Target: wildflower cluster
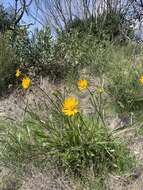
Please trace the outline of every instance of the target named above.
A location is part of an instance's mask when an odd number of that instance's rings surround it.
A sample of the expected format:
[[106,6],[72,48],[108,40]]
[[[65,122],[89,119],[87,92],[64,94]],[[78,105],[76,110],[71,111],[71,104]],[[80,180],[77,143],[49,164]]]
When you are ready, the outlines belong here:
[[[62,107],[62,111],[64,114],[65,115],[71,117],[69,116],[74,116],[75,114],[79,113],[79,104],[78,99],[72,96],[71,96],[67,98],[66,98],[63,103]],[[93,94],[88,87],[89,87],[89,82],[85,79],[81,79],[77,81],[77,86],[80,91],[86,90],[86,89],[88,90],[91,97],[91,102],[92,104],[95,108],[95,110],[101,120],[104,125],[105,125],[104,120],[102,116],[101,110],[97,108],[100,107],[101,109],[101,106],[102,105],[98,106],[98,101],[97,99],[99,99],[95,96]],[[103,84],[99,87],[95,88],[98,95],[99,93],[100,95],[100,99],[99,101],[101,101],[101,95],[104,91]]]
[[16,77],[21,79],[22,83],[23,90],[24,88],[25,90],[29,88],[31,81],[29,77],[22,74],[20,70],[18,69],[17,68],[15,75]]

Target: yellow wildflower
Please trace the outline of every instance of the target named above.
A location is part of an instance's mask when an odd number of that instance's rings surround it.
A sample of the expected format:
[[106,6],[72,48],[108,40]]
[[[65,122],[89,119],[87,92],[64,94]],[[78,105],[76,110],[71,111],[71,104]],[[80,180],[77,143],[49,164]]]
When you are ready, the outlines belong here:
[[30,78],[26,76],[26,78],[25,76],[22,80],[22,86],[24,89],[28,89],[29,87],[31,82]]
[[88,85],[88,81],[84,79],[82,79],[77,82],[78,89],[82,91],[83,90],[87,89]]
[[74,116],[78,111],[77,107],[78,105],[78,100],[74,97],[67,97],[69,98],[65,99],[65,102],[64,100],[62,111],[65,115],[70,116]]
[[18,69],[17,68],[15,76],[18,78],[21,74],[21,71]]
[[103,87],[99,87],[98,89],[97,87],[97,92],[99,93],[103,93],[104,92],[104,88]]
[[142,85],[143,83],[143,75],[142,75],[139,80]]

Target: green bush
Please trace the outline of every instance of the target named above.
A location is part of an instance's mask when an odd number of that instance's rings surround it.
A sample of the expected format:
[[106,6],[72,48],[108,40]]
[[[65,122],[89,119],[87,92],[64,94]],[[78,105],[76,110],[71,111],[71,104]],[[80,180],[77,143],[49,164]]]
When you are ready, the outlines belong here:
[[70,22],[67,24],[65,29],[65,33],[71,33],[75,31],[79,33],[80,35],[85,34],[89,34],[95,37],[100,42],[103,40],[117,41],[119,42],[126,41],[128,37],[129,38],[132,38],[133,36],[133,30],[131,27],[131,23],[127,20],[125,15],[124,15],[120,12],[121,13],[113,11],[115,10],[110,10],[110,12],[106,12],[106,11],[96,17],[90,17],[87,19],[86,20],[84,19],[77,18],[71,22]]
[[80,69],[87,68],[91,73],[99,76],[106,72],[110,69],[110,55],[111,50],[113,47],[112,43],[108,41],[103,41],[99,43],[96,37],[92,35],[88,34],[83,34],[82,37],[79,37],[80,34],[78,32],[74,32],[71,34],[63,34],[59,35],[59,36],[56,43],[54,47],[54,63],[55,61],[60,70],[59,71],[64,78],[69,72],[71,75],[71,70],[73,70],[78,73]]
[[12,22],[12,18],[14,17],[14,13],[13,13],[9,11],[9,12],[4,8],[2,4],[0,4],[0,33],[3,33],[7,31],[13,23]]
[[1,33],[0,38],[0,90],[1,88],[0,94],[3,94],[5,92],[9,85],[14,83],[15,79],[15,71],[18,66],[18,64],[16,60],[16,55],[14,50],[11,45],[11,42],[9,38],[9,34],[2,35]]
[[[51,70],[55,68],[50,68],[52,67],[51,59],[52,57],[52,40],[51,31],[49,27],[45,27],[45,28],[36,33],[35,34],[35,40],[34,37],[32,42],[33,44],[33,52],[35,59],[35,64],[34,66],[38,68],[38,72],[39,72],[43,75],[47,75],[51,76]],[[54,67],[54,63],[53,66]]]
[[17,60],[19,61],[21,69],[24,68],[22,69],[27,69],[34,64],[34,60],[33,53],[32,44],[30,39],[28,35],[27,29],[25,28],[21,28],[17,31],[17,35],[14,43],[14,47],[16,52]]
[[[76,76],[81,68],[88,67],[92,73],[100,75],[106,72],[110,69],[110,57],[113,46],[112,42],[110,41],[111,35],[115,37],[115,34],[106,35],[112,31],[112,27],[117,30],[120,28],[116,26],[112,26],[112,16],[108,14],[106,18],[111,17],[105,21],[103,28],[96,26],[102,24],[100,20],[103,20],[104,15],[100,15],[99,20],[96,24],[95,20],[90,18],[86,21],[82,21],[76,20],[69,24],[64,32],[59,32],[55,41],[52,38],[49,26],[39,31],[34,32],[34,35],[29,35],[26,29],[19,29],[19,31],[15,45],[16,45],[16,49],[17,57],[22,68],[26,70],[34,71],[35,75],[40,74],[44,76],[49,76],[53,80],[57,80],[64,79],[72,73]],[[118,18],[114,20],[119,24]],[[91,33],[88,29],[94,30]],[[102,36],[100,40],[98,34]],[[100,34],[101,30],[104,33]],[[104,39],[103,35],[107,36]],[[72,29],[76,27],[76,30]],[[108,29],[111,31],[106,31]],[[100,30],[100,32],[96,30]],[[110,27],[107,26],[111,25]],[[119,32],[113,32],[118,33]]]
[[[117,107],[118,112],[132,112],[142,110],[143,101],[142,98],[142,93],[143,91],[141,83],[139,81],[140,77],[142,74],[142,63],[141,65],[142,60],[140,49],[136,46],[129,44],[128,46],[124,47],[117,47],[117,46],[112,49],[111,57],[111,70],[108,74],[108,79],[109,79],[108,83],[109,91],[113,101]],[[137,52],[134,52],[135,48]],[[138,59],[135,57],[139,57]]]
[[48,27],[39,31],[35,31],[33,35],[30,36],[30,35],[27,30],[28,29],[22,28],[24,29],[19,29],[15,44],[15,48],[18,61],[19,60],[21,67],[22,70],[25,70],[25,72],[32,71],[33,73],[33,75],[50,75],[51,64],[50,60],[51,60],[52,47],[52,43],[50,30],[49,27]]

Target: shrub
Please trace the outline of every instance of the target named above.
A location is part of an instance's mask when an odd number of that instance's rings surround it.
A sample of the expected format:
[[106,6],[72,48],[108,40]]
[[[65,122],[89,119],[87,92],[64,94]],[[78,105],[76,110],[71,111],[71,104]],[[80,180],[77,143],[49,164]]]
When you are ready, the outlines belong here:
[[30,35],[27,30],[28,29],[22,28],[24,29],[19,29],[17,37],[15,44],[15,46],[17,58],[19,61],[22,69],[28,72],[28,71],[32,71],[33,73],[33,75],[50,75],[51,63],[50,61],[51,57],[52,46],[51,35],[49,27],[48,27],[36,32],[34,34],[30,36]]
[[33,39],[33,51],[35,58],[35,67],[37,67],[39,72],[43,75],[47,75],[51,76],[51,73],[50,73],[53,68],[51,67],[55,64],[52,65],[51,59],[52,57],[52,39],[51,32],[49,27],[45,27],[45,28],[41,30],[36,33],[35,34],[35,39]]
[[0,4],[0,32],[3,33],[8,29],[9,29],[12,24],[12,19],[14,16],[15,15],[9,12],[7,12],[7,10],[2,6],[4,5]]
[[[109,86],[109,91],[111,95],[113,101],[117,107],[118,112],[133,112],[137,111],[142,110],[142,86],[139,80],[142,74],[142,67],[141,60],[140,51],[137,46],[131,45],[130,44],[126,47],[119,47],[121,48],[115,47],[116,48],[112,49],[111,62],[112,67],[111,65],[112,70],[108,73],[109,83],[108,88]],[[135,60],[138,55],[140,56],[138,60],[137,59],[135,64]],[[137,52],[138,53],[134,53],[135,47]]]
[[114,10],[110,10],[110,12],[105,11],[101,14],[96,17],[90,17],[85,20],[85,19],[76,18],[76,19],[68,23],[65,29],[65,33],[71,33],[75,31],[81,34],[89,34],[97,38],[97,39],[100,43],[102,40],[119,41],[117,42],[125,41],[129,38],[132,38],[133,36],[133,29],[131,28],[131,24],[127,19],[125,15],[124,15],[120,12],[115,12]]
[[88,68],[92,74],[101,75],[107,72],[110,68],[110,53],[113,46],[109,41],[103,41],[99,43],[96,37],[92,35],[88,34],[83,34],[83,35],[79,37],[80,33],[76,32],[71,33],[73,34],[60,34],[58,38],[54,48],[54,59],[56,63],[60,70],[58,70],[62,73],[60,74],[65,77],[68,73],[71,74],[71,70],[73,70],[78,73],[81,70],[79,69]]
[[[59,32],[55,41],[52,40],[51,33],[49,27],[48,27],[36,32],[35,32],[33,36],[29,35],[26,29],[19,29],[19,34],[17,35],[16,48],[17,57],[19,61],[22,68],[26,70],[30,70],[36,74],[40,74],[44,76],[49,76],[53,80],[57,80],[64,79],[72,73],[76,76],[81,68],[89,67],[91,72],[101,75],[102,74],[110,69],[110,58],[111,54],[110,52],[113,47],[114,49],[112,42],[110,42],[110,37],[99,39],[98,35],[92,33],[92,32],[84,30],[72,30],[66,31],[61,33]],[[86,26],[86,21],[79,21],[84,25],[89,29],[91,24],[89,19]],[[74,26],[78,21],[76,21],[70,24],[72,25],[71,27],[69,23],[69,28],[73,28],[78,26]],[[93,31],[94,29],[94,23],[93,25]],[[96,33],[99,34],[99,32]]]
[[15,40],[14,45],[16,53],[17,58],[20,64],[20,67],[25,69],[25,70],[29,68],[33,65],[34,65],[34,59],[35,61],[33,54],[32,44],[30,39],[29,36],[28,32],[26,28],[20,28],[17,32],[17,36]]
[[1,33],[0,38],[0,87],[1,89],[0,94],[3,94],[4,90],[5,92],[9,85],[14,83],[15,75],[15,71],[18,66],[18,64],[16,60],[16,55],[14,50],[11,45],[10,41],[9,36],[8,34],[2,35]]

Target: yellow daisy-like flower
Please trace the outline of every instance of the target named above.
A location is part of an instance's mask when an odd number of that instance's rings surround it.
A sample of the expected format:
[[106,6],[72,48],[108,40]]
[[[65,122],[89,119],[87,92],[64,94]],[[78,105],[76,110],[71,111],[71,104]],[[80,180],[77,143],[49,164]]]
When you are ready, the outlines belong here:
[[78,111],[78,107],[77,109],[78,104],[78,100],[74,97],[69,97],[66,99],[65,100],[63,104],[62,112],[66,115],[69,116],[74,116]]
[[98,89],[97,87],[97,92],[99,93],[103,93],[104,92],[104,88],[103,87],[99,87]]
[[87,89],[88,85],[88,81],[84,79],[82,79],[78,81],[77,84],[79,90],[81,91]]
[[15,76],[18,78],[21,74],[21,71],[18,69],[17,68]]
[[143,74],[139,79],[140,83],[143,84]]
[[26,76],[26,78],[25,76],[22,80],[22,86],[24,89],[28,89],[29,87],[31,82],[30,78]]

